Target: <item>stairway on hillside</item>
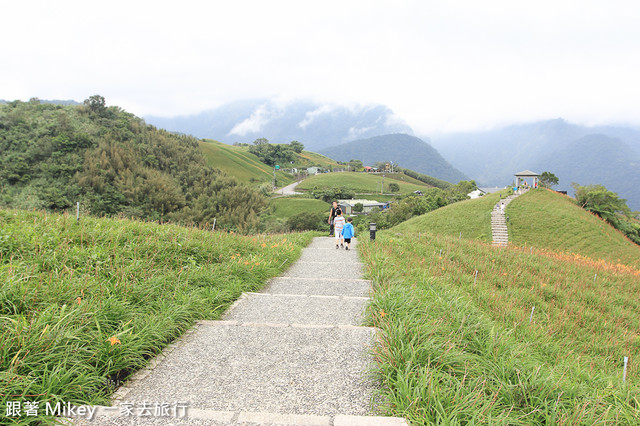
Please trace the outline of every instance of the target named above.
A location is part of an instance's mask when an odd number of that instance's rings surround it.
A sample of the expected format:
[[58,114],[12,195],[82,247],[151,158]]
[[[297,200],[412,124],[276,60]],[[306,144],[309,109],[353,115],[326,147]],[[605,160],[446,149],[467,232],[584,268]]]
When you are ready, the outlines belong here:
[[506,208],[509,203],[520,194],[517,193],[505,198],[495,205],[491,215],[492,239],[492,246],[506,247],[509,241],[507,225],[505,213]]
[[[114,395],[113,407],[101,407],[93,421],[75,418],[75,425],[111,425],[116,424],[247,425],[268,424],[344,426],[349,425],[408,425],[403,418],[377,417],[373,403],[378,384],[369,376],[373,362],[370,350],[376,339],[376,329],[362,325],[372,283],[362,278],[364,266],[358,259],[356,239],[350,251],[336,250],[332,238],[318,237],[304,250],[302,256],[287,272],[276,278],[260,293],[245,293],[227,312],[222,321],[202,321],[152,366],[140,372]],[[170,408],[178,403],[183,404],[182,416],[153,412],[157,403],[166,403]],[[150,411],[140,415],[140,407],[150,407]],[[122,412],[125,407],[132,407],[132,413]]]

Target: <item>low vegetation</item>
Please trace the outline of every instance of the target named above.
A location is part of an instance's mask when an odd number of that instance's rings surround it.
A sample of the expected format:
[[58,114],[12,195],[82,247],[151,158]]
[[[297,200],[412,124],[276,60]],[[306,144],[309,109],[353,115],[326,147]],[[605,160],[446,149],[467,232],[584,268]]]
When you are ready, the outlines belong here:
[[0,210],[0,312],[0,383],[2,408],[8,400],[34,399],[25,395],[37,395],[40,401],[105,404],[115,385],[132,372],[142,367],[165,346],[200,319],[216,319],[243,291],[257,291],[271,277],[278,275],[300,255],[302,247],[309,243],[313,235],[303,234],[242,236],[237,234],[125,220],[83,217],[78,224],[74,216],[28,211]]
[[[380,328],[379,343],[374,349],[386,413],[409,418],[412,424],[455,423],[493,424],[636,424],[640,413],[638,359],[640,355],[640,302],[636,296],[640,288],[640,250],[604,221],[583,211],[564,196],[544,190],[530,192],[516,199],[508,206],[509,227],[518,242],[505,249],[490,247],[490,211],[503,193],[452,204],[379,233],[375,242],[362,239],[359,248],[375,288],[368,323]],[[630,362],[623,382],[625,356]]]
[[423,229],[421,233],[397,233],[395,228],[378,234],[375,242],[361,241],[359,248],[375,288],[369,312],[369,325],[380,327],[379,343],[374,350],[386,414],[407,417],[412,424],[636,424],[640,414],[638,365],[632,364],[623,383],[624,356],[635,362],[640,356],[640,328],[638,292],[640,288],[640,270],[622,265],[597,263],[583,257],[520,248],[496,249],[481,241],[436,234]]

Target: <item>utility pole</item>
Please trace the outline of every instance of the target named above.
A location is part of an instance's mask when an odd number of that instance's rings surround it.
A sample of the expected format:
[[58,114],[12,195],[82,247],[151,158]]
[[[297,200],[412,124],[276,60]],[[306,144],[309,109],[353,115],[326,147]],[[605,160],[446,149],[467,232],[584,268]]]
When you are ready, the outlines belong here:
[[383,194],[384,188],[384,182],[385,174],[383,173],[382,177],[382,181],[381,194]]
[[276,189],[276,170],[280,169],[280,167],[279,165],[275,165],[273,171],[273,189],[274,193]]

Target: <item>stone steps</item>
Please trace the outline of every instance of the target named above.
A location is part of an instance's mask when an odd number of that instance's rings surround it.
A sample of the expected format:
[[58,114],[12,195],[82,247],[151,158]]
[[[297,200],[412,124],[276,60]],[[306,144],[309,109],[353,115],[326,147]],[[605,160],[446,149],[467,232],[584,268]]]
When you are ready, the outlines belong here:
[[494,208],[491,213],[492,239],[492,246],[504,247],[508,246],[508,228],[504,210],[499,207],[499,205],[504,204],[504,208],[515,198],[520,194],[514,194],[500,201]]
[[[272,424],[345,426],[350,425],[408,425],[403,418],[377,417],[371,407],[377,385],[368,374],[372,362],[370,350],[375,343],[376,329],[362,326],[371,283],[362,279],[363,266],[358,260],[356,251],[336,251],[333,238],[316,238],[304,251],[299,261],[281,276],[272,280],[261,293],[244,293],[228,310],[221,321],[202,321],[152,362],[149,368],[139,372],[113,396],[113,407],[99,407],[98,416],[92,421],[80,418],[72,419],[74,424],[140,424],[229,425]],[[186,416],[163,417],[134,415],[121,416],[122,404],[131,404],[137,409],[145,404],[172,403],[186,403]],[[345,261],[335,262],[337,256]]]

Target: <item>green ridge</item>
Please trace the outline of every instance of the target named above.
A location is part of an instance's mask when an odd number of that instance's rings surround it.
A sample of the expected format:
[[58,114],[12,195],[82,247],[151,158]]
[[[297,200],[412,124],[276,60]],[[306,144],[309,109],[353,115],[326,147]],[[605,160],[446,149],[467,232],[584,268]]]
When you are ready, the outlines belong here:
[[[337,187],[344,186],[358,193],[368,193],[372,194],[379,193],[382,182],[382,175],[378,174],[371,174],[360,172],[345,172],[341,173],[337,173],[319,174],[305,179],[297,188],[301,190],[311,190],[315,187],[322,188]],[[396,183],[399,185],[401,194],[410,193],[417,190],[423,190],[429,186],[407,176],[398,174],[391,177],[388,174],[384,179],[385,193],[389,193],[388,188],[389,183]],[[401,180],[403,176],[406,180]]]

